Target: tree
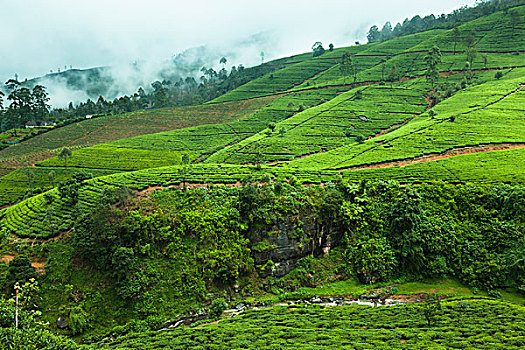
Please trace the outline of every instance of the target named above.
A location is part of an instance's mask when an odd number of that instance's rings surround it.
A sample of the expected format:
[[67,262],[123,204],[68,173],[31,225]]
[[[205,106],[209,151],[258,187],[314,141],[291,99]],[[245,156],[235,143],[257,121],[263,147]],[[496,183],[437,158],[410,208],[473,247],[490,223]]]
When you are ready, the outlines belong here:
[[367,38],[369,43],[378,42],[380,39],[380,33],[378,27],[375,25],[369,29],[367,36]]
[[274,122],[270,122],[268,125],[268,127],[271,131],[272,133],[276,127],[276,124]]
[[41,85],[36,85],[32,91],[32,114],[35,120],[42,120],[46,118],[49,114],[50,105],[48,104],[49,98],[45,87]]
[[488,57],[485,53],[485,55],[482,55],[482,58],[484,63],[484,67],[486,70],[488,62]]
[[457,43],[461,38],[461,32],[458,27],[455,27],[452,32],[453,39],[454,41],[454,46],[453,53],[455,56],[456,52],[456,49]]
[[381,62],[381,68],[382,66],[381,75],[382,73],[381,77],[381,81],[384,82],[385,80],[386,63],[387,61],[386,59],[382,59]]
[[317,57],[322,55],[323,53],[324,55],[325,50],[323,47],[321,42],[316,42],[312,47],[313,53],[313,57]]
[[72,152],[71,150],[67,148],[63,148],[59,154],[58,153],[58,157],[60,160],[64,160],[65,167],[67,168],[67,160],[72,157]]
[[346,76],[351,74],[351,72],[353,64],[352,60],[352,56],[349,51],[345,51],[343,54],[341,63],[340,64],[340,69],[343,76],[344,82],[345,85],[346,83]]
[[352,74],[354,79],[353,78],[354,84],[357,80],[357,66],[355,61],[352,57],[354,56],[347,51],[343,54],[342,60],[340,65],[340,69],[343,75],[344,79],[344,83],[346,83],[346,75],[348,75]]
[[390,70],[389,75],[389,80],[391,84],[391,90],[393,90],[393,82],[396,80],[397,76],[397,66],[394,62]]
[[440,297],[435,294],[427,294],[424,298],[424,302],[422,305],[422,312],[427,322],[429,328],[435,320],[436,316],[441,309]]
[[69,179],[69,180],[62,182],[58,184],[58,191],[60,198],[66,200],[71,204],[76,204],[78,201],[78,193],[81,185],[80,182],[75,179]]
[[380,33],[380,41],[385,41],[390,39],[391,37],[392,39],[392,27],[390,22],[388,20],[383,27]]
[[331,43],[329,45],[329,50],[331,53],[334,49],[334,45],[335,44]]
[[474,35],[470,34],[468,35],[466,35],[463,39],[463,44],[468,48],[474,45],[475,41],[475,39]]
[[31,192],[33,191],[33,181],[35,173],[32,167],[26,167],[22,169],[24,170],[23,171],[26,176],[28,184],[28,186]]
[[264,62],[264,57],[265,55],[263,51],[260,52],[261,62],[261,66]]
[[361,283],[369,284],[379,281],[385,281],[390,278],[394,270],[396,263],[394,254],[384,237],[376,238],[362,237],[354,243],[349,246],[346,252],[356,275]]
[[421,207],[421,196],[414,190],[408,189],[402,192],[396,200],[390,205],[388,216],[388,221],[390,225],[389,232],[389,242],[395,250],[401,270],[411,273],[415,275],[420,275],[420,271],[425,268],[425,258],[420,237],[419,230],[423,213]]
[[224,68],[227,61],[228,60],[224,57],[223,56],[220,60],[220,64],[224,65],[223,66],[223,68]]
[[5,84],[9,94],[7,98],[11,102],[4,116],[9,122],[9,128],[19,128],[26,124],[31,119],[32,105],[32,96],[31,92],[28,88],[24,87],[16,80],[10,79]]
[[217,298],[219,299],[214,299],[211,304],[209,314],[210,318],[215,319],[219,319],[222,314],[225,309],[226,311],[227,305],[224,299],[225,298]]
[[21,255],[15,257],[9,262],[7,271],[6,280],[6,284],[7,290],[11,291],[16,282],[23,284],[27,282],[32,278],[36,278],[36,270],[31,264],[31,262],[28,257]]
[[440,50],[436,45],[431,49],[430,49],[425,57],[425,61],[427,66],[426,76],[427,80],[431,83],[431,87],[434,88],[434,84],[437,79],[439,75],[438,66],[442,61],[442,56]]
[[472,68],[473,62],[477,56],[477,52],[474,47],[471,46],[467,48],[465,52],[467,60],[467,61],[470,65]]
[[1,90],[0,93],[0,114],[3,110],[3,96],[5,96],[3,92]]

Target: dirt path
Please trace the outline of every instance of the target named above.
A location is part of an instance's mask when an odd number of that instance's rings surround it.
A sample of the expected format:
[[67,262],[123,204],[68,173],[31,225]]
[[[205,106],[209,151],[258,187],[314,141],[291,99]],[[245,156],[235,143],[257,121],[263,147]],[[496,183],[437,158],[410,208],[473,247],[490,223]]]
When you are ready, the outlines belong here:
[[465,154],[469,154],[494,151],[525,148],[525,143],[503,143],[501,144],[494,144],[470,146],[452,149],[444,152],[425,155],[403,160],[383,162],[371,165],[349,167],[337,169],[340,172],[344,170],[352,170],[373,169],[393,167],[402,167],[413,164],[420,163],[429,162]]
[[182,182],[178,185],[158,186],[151,186],[142,190],[136,192],[139,197],[146,196],[157,190],[161,190],[169,188],[180,188],[178,189],[187,188],[201,188],[209,186],[224,186],[241,187],[241,183],[242,182],[238,181],[234,183],[217,182],[201,183]]

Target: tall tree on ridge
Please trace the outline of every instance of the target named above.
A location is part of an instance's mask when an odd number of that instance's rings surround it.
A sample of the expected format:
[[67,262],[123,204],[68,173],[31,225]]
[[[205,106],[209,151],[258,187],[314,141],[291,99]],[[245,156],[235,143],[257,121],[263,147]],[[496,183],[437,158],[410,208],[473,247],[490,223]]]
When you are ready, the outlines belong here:
[[346,83],[346,75],[350,75],[352,67],[352,59],[351,55],[349,51],[345,51],[343,54],[341,63],[340,64],[340,69],[343,76],[344,82],[345,85]]
[[369,29],[367,36],[367,38],[369,43],[378,42],[380,39],[380,32],[377,26],[375,25]]
[[58,157],[60,160],[64,160],[65,166],[67,169],[67,160],[72,157],[72,152],[71,150],[67,148],[63,148],[61,152],[58,155]]
[[223,66],[223,70],[225,67],[225,65],[227,61],[226,57],[222,57],[220,60],[220,64],[224,65]]
[[397,75],[397,66],[395,62],[394,62],[389,73],[389,79],[391,86],[391,90],[393,90],[393,83],[396,79]]

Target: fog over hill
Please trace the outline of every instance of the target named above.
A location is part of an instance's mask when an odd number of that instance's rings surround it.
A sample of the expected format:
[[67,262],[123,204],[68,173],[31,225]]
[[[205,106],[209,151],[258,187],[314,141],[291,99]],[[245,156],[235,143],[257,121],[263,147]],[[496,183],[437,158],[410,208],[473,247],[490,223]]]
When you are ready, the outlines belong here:
[[[0,80],[5,81],[17,74],[20,80],[29,79],[64,70],[107,66],[112,68],[103,72],[114,82],[108,89],[106,99],[135,91],[140,86],[148,86],[153,81],[162,77],[161,72],[174,69],[173,58],[178,57],[176,68],[181,76],[189,75],[187,64],[195,68],[201,65],[220,67],[218,59],[224,55],[228,60],[226,68],[241,64],[248,66],[260,63],[260,52],[264,51],[266,60],[307,51],[315,41],[341,46],[365,40],[367,29],[373,24],[382,25],[386,20],[396,23],[416,14],[422,15],[447,13],[460,6],[473,5],[474,1],[460,0],[446,0],[439,2],[404,0],[393,3],[383,0],[373,0],[366,2],[335,0],[326,1],[314,0],[306,1],[292,0],[284,1],[246,2],[235,0],[212,2],[201,0],[189,2],[156,0],[140,3],[133,3],[111,0],[78,1],[74,3],[58,0],[43,1],[31,0],[25,1],[3,0],[3,12],[7,14],[0,23],[2,46],[0,53]],[[69,100],[80,101],[89,97],[85,91],[71,91],[65,84],[47,79],[40,82],[47,86],[55,106],[65,105]]]

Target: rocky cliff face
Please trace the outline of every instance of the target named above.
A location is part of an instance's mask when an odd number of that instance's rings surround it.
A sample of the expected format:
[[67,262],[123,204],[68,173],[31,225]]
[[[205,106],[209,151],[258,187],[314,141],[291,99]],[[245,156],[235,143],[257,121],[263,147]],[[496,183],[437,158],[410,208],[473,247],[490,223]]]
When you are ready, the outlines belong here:
[[309,255],[318,256],[328,254],[339,242],[343,234],[332,224],[318,223],[316,219],[311,219],[307,220],[298,227],[297,223],[289,219],[284,222],[263,230],[253,230],[250,234],[249,238],[253,246],[252,255],[257,266],[262,266],[266,264],[270,261],[274,263],[271,269],[271,273],[277,277],[282,277],[294,269],[297,261],[302,258]]

